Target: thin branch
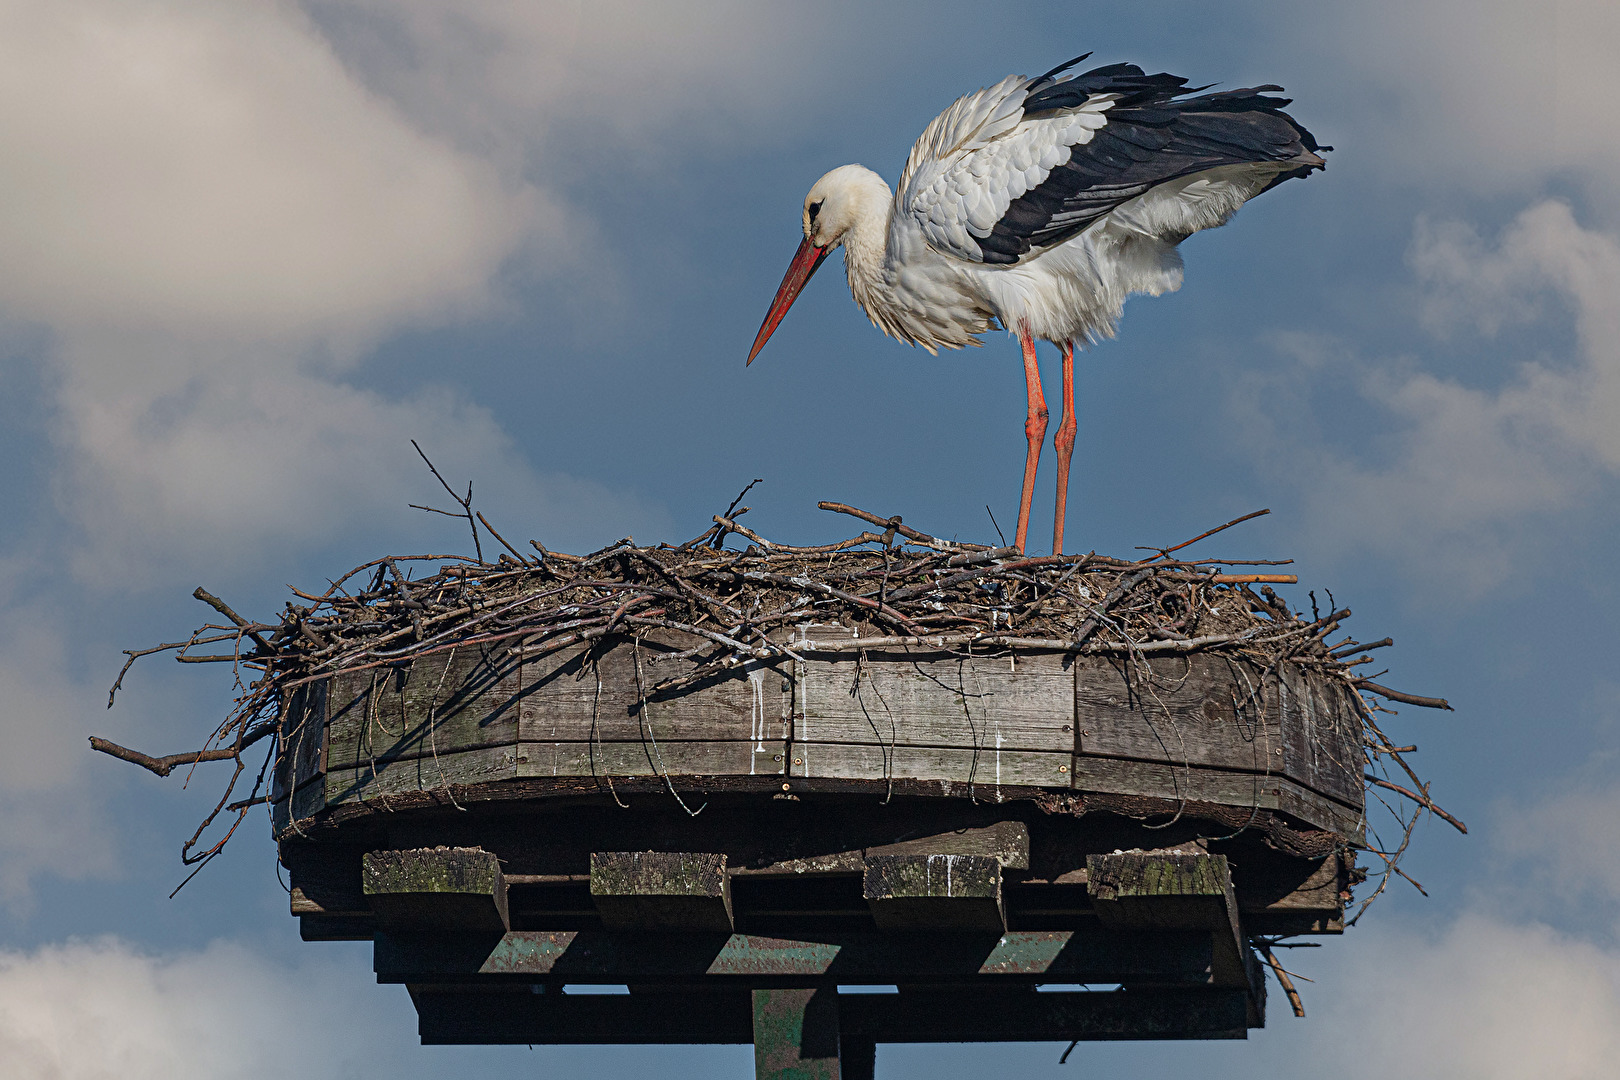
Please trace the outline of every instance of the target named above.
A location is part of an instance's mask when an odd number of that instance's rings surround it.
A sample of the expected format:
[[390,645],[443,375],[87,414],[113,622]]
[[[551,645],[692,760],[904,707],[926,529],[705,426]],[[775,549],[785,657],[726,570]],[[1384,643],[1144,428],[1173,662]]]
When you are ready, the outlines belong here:
[[1448,711],[1454,711],[1445,699],[1412,695],[1392,690],[1368,679],[1357,679],[1352,682],[1358,688],[1401,703],[1417,706]]
[[1170,554],[1246,521],[1262,516],[1268,515],[1271,511],[1267,509],[1262,509],[1239,517],[1172,547],[1163,549],[1147,549],[1158,550],[1160,558],[1167,558]]
[[483,563],[477,524],[471,507],[473,486],[469,480],[467,494],[464,499],[450,486],[416,441],[412,439],[411,444],[447,493],[462,507],[463,514],[457,515],[414,504],[409,504],[415,508],[452,516],[464,516],[469,524],[474,542],[477,561]]
[[273,651],[268,642],[250,627],[254,626],[239,615],[220,599],[199,586],[194,591],[193,596],[212,607],[231,620],[237,627],[242,628],[261,650],[268,653]]
[[174,754],[159,758],[116,744],[96,736],[89,736],[89,742],[93,749],[119,759],[139,765],[161,777],[167,777],[176,766],[223,760],[233,760],[239,755],[236,749],[208,750]]
[[1427,809],[1452,825],[1461,833],[1467,834],[1468,830],[1465,824],[1438,806],[1426,794],[1420,794],[1367,772],[1364,776],[1365,781],[1374,785],[1394,792]]
[[1277,960],[1270,943],[1259,943],[1258,950],[1263,959],[1273,972],[1288,999],[1295,1017],[1304,1018],[1306,1014],[1301,998],[1292,981],[1290,975]]

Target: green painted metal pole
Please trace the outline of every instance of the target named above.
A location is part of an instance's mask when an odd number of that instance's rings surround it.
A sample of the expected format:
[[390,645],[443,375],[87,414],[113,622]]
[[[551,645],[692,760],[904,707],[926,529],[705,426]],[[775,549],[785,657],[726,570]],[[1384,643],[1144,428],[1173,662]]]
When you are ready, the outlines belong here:
[[836,990],[829,987],[822,989],[757,989],[752,992],[756,1080],[841,1080],[839,1053],[839,1027]]

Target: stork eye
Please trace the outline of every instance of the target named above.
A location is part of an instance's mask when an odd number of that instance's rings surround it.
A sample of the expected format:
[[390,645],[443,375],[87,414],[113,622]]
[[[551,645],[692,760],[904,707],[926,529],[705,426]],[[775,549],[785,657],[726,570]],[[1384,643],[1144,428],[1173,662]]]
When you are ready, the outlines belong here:
[[814,223],[821,209],[824,200],[819,200],[810,204],[808,208],[809,219]]

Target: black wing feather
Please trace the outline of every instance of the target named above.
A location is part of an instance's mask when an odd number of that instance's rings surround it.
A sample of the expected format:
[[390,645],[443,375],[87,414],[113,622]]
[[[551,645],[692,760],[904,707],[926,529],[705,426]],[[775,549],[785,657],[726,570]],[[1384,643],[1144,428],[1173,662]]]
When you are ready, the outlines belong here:
[[[1052,79],[1069,64],[1037,80],[1024,102],[1024,116],[1035,117],[1081,106],[1094,94],[1114,94],[1119,98],[1106,114],[1107,125],[1094,133],[1090,141],[1072,148],[1070,161],[1054,170],[1044,182],[1013,201],[988,236],[978,241],[986,263],[1015,263],[1032,249],[1062,242],[1121,204],[1163,183],[1223,165],[1295,159],[1322,148],[1310,133],[1282,110],[1292,99],[1266,96],[1283,88],[1269,85],[1203,94],[1207,87],[1188,88],[1186,79],[1164,73],[1148,75],[1134,64],[1113,64],[1059,81]],[[1279,175],[1267,188],[1292,177],[1306,175],[1319,165],[1302,165]]]

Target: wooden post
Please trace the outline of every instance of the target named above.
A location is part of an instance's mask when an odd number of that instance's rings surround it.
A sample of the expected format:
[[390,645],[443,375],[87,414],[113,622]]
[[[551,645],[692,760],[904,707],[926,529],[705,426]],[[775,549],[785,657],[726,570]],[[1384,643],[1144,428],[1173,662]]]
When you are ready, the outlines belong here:
[[792,988],[776,989],[755,989],[752,993],[756,1080],[841,1080],[837,994],[831,986],[819,989]]

